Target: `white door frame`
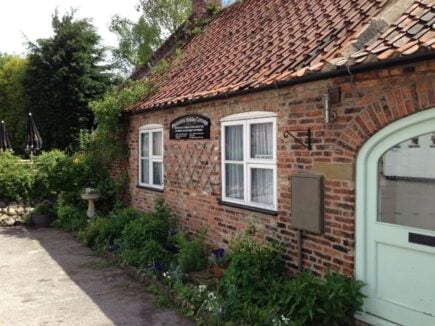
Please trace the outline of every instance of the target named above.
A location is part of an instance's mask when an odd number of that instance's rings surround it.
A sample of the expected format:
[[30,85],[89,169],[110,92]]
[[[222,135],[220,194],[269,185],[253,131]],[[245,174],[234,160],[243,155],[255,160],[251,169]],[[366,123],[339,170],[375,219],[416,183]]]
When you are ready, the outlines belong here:
[[[360,280],[367,283],[368,276],[367,275],[367,224],[368,222],[366,218],[368,209],[367,191],[368,185],[368,171],[370,167],[368,165],[369,158],[380,142],[386,138],[394,134],[399,136],[398,139],[404,141],[413,137],[418,134],[421,134],[433,132],[435,128],[435,107],[421,112],[416,113],[392,123],[382,129],[370,138],[361,149],[358,154],[356,164],[356,209],[355,213],[356,223],[355,237],[356,242],[355,247],[355,277]],[[363,312],[356,315],[356,318],[375,325],[397,325],[367,313],[364,305]]]

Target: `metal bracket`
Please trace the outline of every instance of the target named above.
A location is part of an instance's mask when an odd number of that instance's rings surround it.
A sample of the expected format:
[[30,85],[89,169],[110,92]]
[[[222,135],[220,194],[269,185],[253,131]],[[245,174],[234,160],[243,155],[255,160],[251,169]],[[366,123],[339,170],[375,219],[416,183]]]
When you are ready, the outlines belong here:
[[[312,133],[310,128],[307,130],[288,130],[283,133],[284,138],[292,137],[294,140],[305,148],[309,150],[312,150]],[[291,133],[295,133],[296,132],[305,132],[306,134],[307,140],[306,144],[302,141],[296,136]]]

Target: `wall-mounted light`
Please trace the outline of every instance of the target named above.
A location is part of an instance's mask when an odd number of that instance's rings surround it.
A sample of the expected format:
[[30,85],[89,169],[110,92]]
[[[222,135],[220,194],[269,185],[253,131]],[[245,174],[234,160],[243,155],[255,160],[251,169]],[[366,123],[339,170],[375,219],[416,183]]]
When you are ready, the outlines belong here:
[[332,109],[332,105],[340,102],[341,92],[340,93],[340,88],[331,88],[333,89],[328,89],[328,93],[324,94],[323,93],[324,105],[324,119],[326,124],[328,124],[336,120],[337,116],[336,112]]

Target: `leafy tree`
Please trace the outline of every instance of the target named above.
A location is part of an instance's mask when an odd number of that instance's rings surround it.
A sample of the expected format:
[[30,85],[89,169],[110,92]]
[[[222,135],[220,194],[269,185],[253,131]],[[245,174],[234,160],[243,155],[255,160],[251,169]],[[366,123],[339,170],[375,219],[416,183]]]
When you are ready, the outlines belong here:
[[23,82],[27,64],[27,60],[21,57],[13,55],[4,55],[0,54],[0,120],[4,120],[13,145],[15,150],[19,152],[24,150],[24,146],[26,129],[26,106],[24,94]]
[[141,0],[137,8],[141,15],[137,22],[118,16],[115,16],[112,20],[110,28],[117,36],[119,40],[119,47],[113,50],[113,55],[117,63],[124,72],[130,72],[147,61],[152,55],[155,50],[161,45],[165,38],[174,33],[179,27],[188,17],[191,11],[191,0]]
[[101,37],[97,33],[94,27],[88,19],[76,19],[74,10],[60,17],[57,11],[52,18],[52,24],[54,36],[44,39],[40,39],[34,44],[29,44],[29,61],[24,85],[29,100],[28,107],[33,113],[43,139],[45,149],[57,148],[70,150],[76,148],[78,144],[78,137],[80,129],[90,129],[93,124],[93,114],[89,107],[90,102],[99,99],[114,82],[114,77],[109,71],[112,67],[103,64],[106,49],[100,46]]

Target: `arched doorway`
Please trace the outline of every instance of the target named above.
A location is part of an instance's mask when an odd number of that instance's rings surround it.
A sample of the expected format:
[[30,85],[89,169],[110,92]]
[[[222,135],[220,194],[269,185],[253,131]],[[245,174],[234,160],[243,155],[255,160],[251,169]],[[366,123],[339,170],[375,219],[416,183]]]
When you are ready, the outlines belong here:
[[366,283],[365,291],[367,296],[362,319],[377,325],[392,323],[402,325],[435,325],[435,107],[412,115],[392,123],[371,137],[361,149],[357,159],[356,196],[356,277]]

